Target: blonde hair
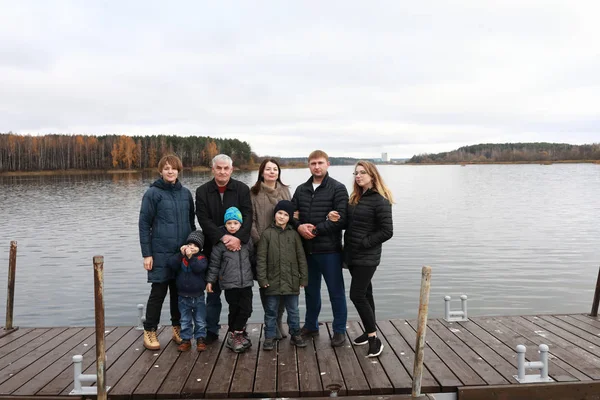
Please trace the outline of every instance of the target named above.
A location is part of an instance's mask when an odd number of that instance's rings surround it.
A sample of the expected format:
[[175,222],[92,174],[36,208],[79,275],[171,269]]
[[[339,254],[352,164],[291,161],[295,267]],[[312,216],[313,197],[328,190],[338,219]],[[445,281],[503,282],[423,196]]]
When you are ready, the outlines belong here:
[[[386,185],[378,170],[374,164],[368,161],[360,160],[355,165],[355,171],[358,166],[362,166],[372,179],[372,190],[378,193],[392,204],[394,203],[391,191]],[[354,179],[353,191],[349,199],[349,204],[356,205],[360,199],[363,193],[362,189]]]
[[321,150],[315,150],[309,154],[308,159],[309,164],[312,159],[321,158],[325,158],[326,161],[329,162],[329,159],[328,154]]

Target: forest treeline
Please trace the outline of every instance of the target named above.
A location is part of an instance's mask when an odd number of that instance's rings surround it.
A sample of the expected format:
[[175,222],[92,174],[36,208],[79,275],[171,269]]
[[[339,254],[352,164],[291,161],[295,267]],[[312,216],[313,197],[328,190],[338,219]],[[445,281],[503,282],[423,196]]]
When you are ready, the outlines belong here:
[[453,151],[434,154],[422,154],[413,156],[407,163],[434,163],[483,162],[532,162],[565,161],[600,160],[600,143],[581,145],[558,143],[538,142],[534,143],[481,144],[462,147]]
[[185,167],[210,166],[210,160],[219,153],[225,153],[231,156],[237,166],[250,164],[253,160],[249,143],[233,139],[222,139],[199,136],[142,136],[108,135],[102,136],[49,134],[41,136],[20,135],[9,133],[0,134],[0,172],[11,171],[36,171],[78,169],[85,170],[133,169],[156,168],[159,158],[168,153],[175,153],[181,158]]

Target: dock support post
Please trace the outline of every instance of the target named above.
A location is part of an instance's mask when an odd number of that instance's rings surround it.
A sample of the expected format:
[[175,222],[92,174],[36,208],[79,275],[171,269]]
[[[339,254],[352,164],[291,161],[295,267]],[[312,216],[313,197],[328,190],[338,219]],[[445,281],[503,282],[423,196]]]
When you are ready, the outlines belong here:
[[599,269],[596,286],[593,301],[591,312],[589,316],[596,317],[598,316],[598,311],[600,300],[600,267]]
[[7,299],[6,308],[6,317],[5,330],[13,330],[13,316],[14,302],[15,280],[16,268],[17,246],[17,241],[11,241],[10,244],[9,262],[8,277]]
[[105,318],[104,311],[103,288],[103,272],[104,256],[93,256],[94,270],[94,283],[95,305],[95,319],[96,341],[96,345],[97,389],[97,400],[106,400],[107,398],[105,375],[106,360],[105,347]]
[[422,272],[418,319],[418,327],[416,335],[415,357],[413,370],[412,393],[412,398],[417,398],[421,396],[421,383],[423,371],[424,353],[424,348],[427,325],[428,308],[429,294],[430,290],[431,270],[431,266],[422,266]]
[[144,330],[143,322],[145,321],[144,312],[144,304],[139,304],[137,305],[138,313],[138,323],[135,329],[136,330]]

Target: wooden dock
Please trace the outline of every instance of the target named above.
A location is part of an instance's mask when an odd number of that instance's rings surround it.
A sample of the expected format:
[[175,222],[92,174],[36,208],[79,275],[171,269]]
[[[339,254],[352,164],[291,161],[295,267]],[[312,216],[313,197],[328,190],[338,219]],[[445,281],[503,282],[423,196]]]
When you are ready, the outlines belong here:
[[[320,326],[320,333],[307,348],[297,349],[286,339],[279,343],[278,351],[262,352],[262,324],[251,324],[247,327],[254,346],[243,354],[235,354],[224,346],[222,341],[209,346],[207,351],[179,353],[170,339],[170,326],[160,331],[161,351],[147,351],[142,344],[142,332],[131,327],[112,327],[106,329],[106,381],[111,388],[108,394],[111,399],[183,398],[318,397],[329,396],[333,387],[339,386],[339,396],[373,395],[386,396],[410,393],[416,335],[416,320],[385,320],[378,323],[381,339],[385,347],[380,358],[366,358],[366,346],[346,346],[333,349],[330,344],[331,325]],[[504,398],[499,394],[507,387],[523,395],[510,398],[530,398],[532,390],[550,390],[556,399],[562,391],[570,393],[577,387],[579,398],[597,398],[580,395],[587,393],[600,394],[600,319],[581,314],[498,317],[476,317],[467,322],[448,323],[441,319],[429,319],[422,389],[425,393],[455,392],[459,399],[482,398]],[[95,328],[81,327],[59,327],[55,328],[22,328],[7,332],[0,330],[0,398],[9,398],[45,396],[49,398],[67,396],[73,387],[72,355],[83,354],[83,374],[95,374]],[[550,348],[549,375],[557,382],[540,385],[518,384],[513,376],[516,372],[516,344],[527,345],[527,361],[539,361],[538,344],[547,344]],[[359,323],[351,321],[348,325],[348,338],[357,337],[363,331]]]

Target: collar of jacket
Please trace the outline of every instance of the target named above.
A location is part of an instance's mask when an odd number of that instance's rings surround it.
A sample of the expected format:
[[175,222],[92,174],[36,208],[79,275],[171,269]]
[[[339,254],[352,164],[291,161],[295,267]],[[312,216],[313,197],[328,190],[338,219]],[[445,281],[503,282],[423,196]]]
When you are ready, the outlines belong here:
[[274,221],[271,225],[271,228],[273,228],[281,232],[287,230],[292,230],[291,224],[289,222],[287,223],[285,228],[283,229],[276,225]]
[[157,187],[164,190],[179,190],[183,187],[182,186],[180,182],[178,178],[174,184],[167,183],[162,177],[152,183],[151,186]]
[[[312,174],[311,176],[304,184],[304,186],[309,188],[312,191],[314,191],[313,186],[313,179]],[[326,174],[323,179],[320,185],[321,186],[327,186],[327,184],[329,180],[329,174],[327,171]]]
[[[217,192],[218,190],[218,186],[216,183],[216,181],[214,177],[209,183],[208,187],[209,191],[213,192]],[[229,190],[231,190],[231,185],[235,180],[232,178],[230,178],[230,179],[226,185],[226,191]]]

